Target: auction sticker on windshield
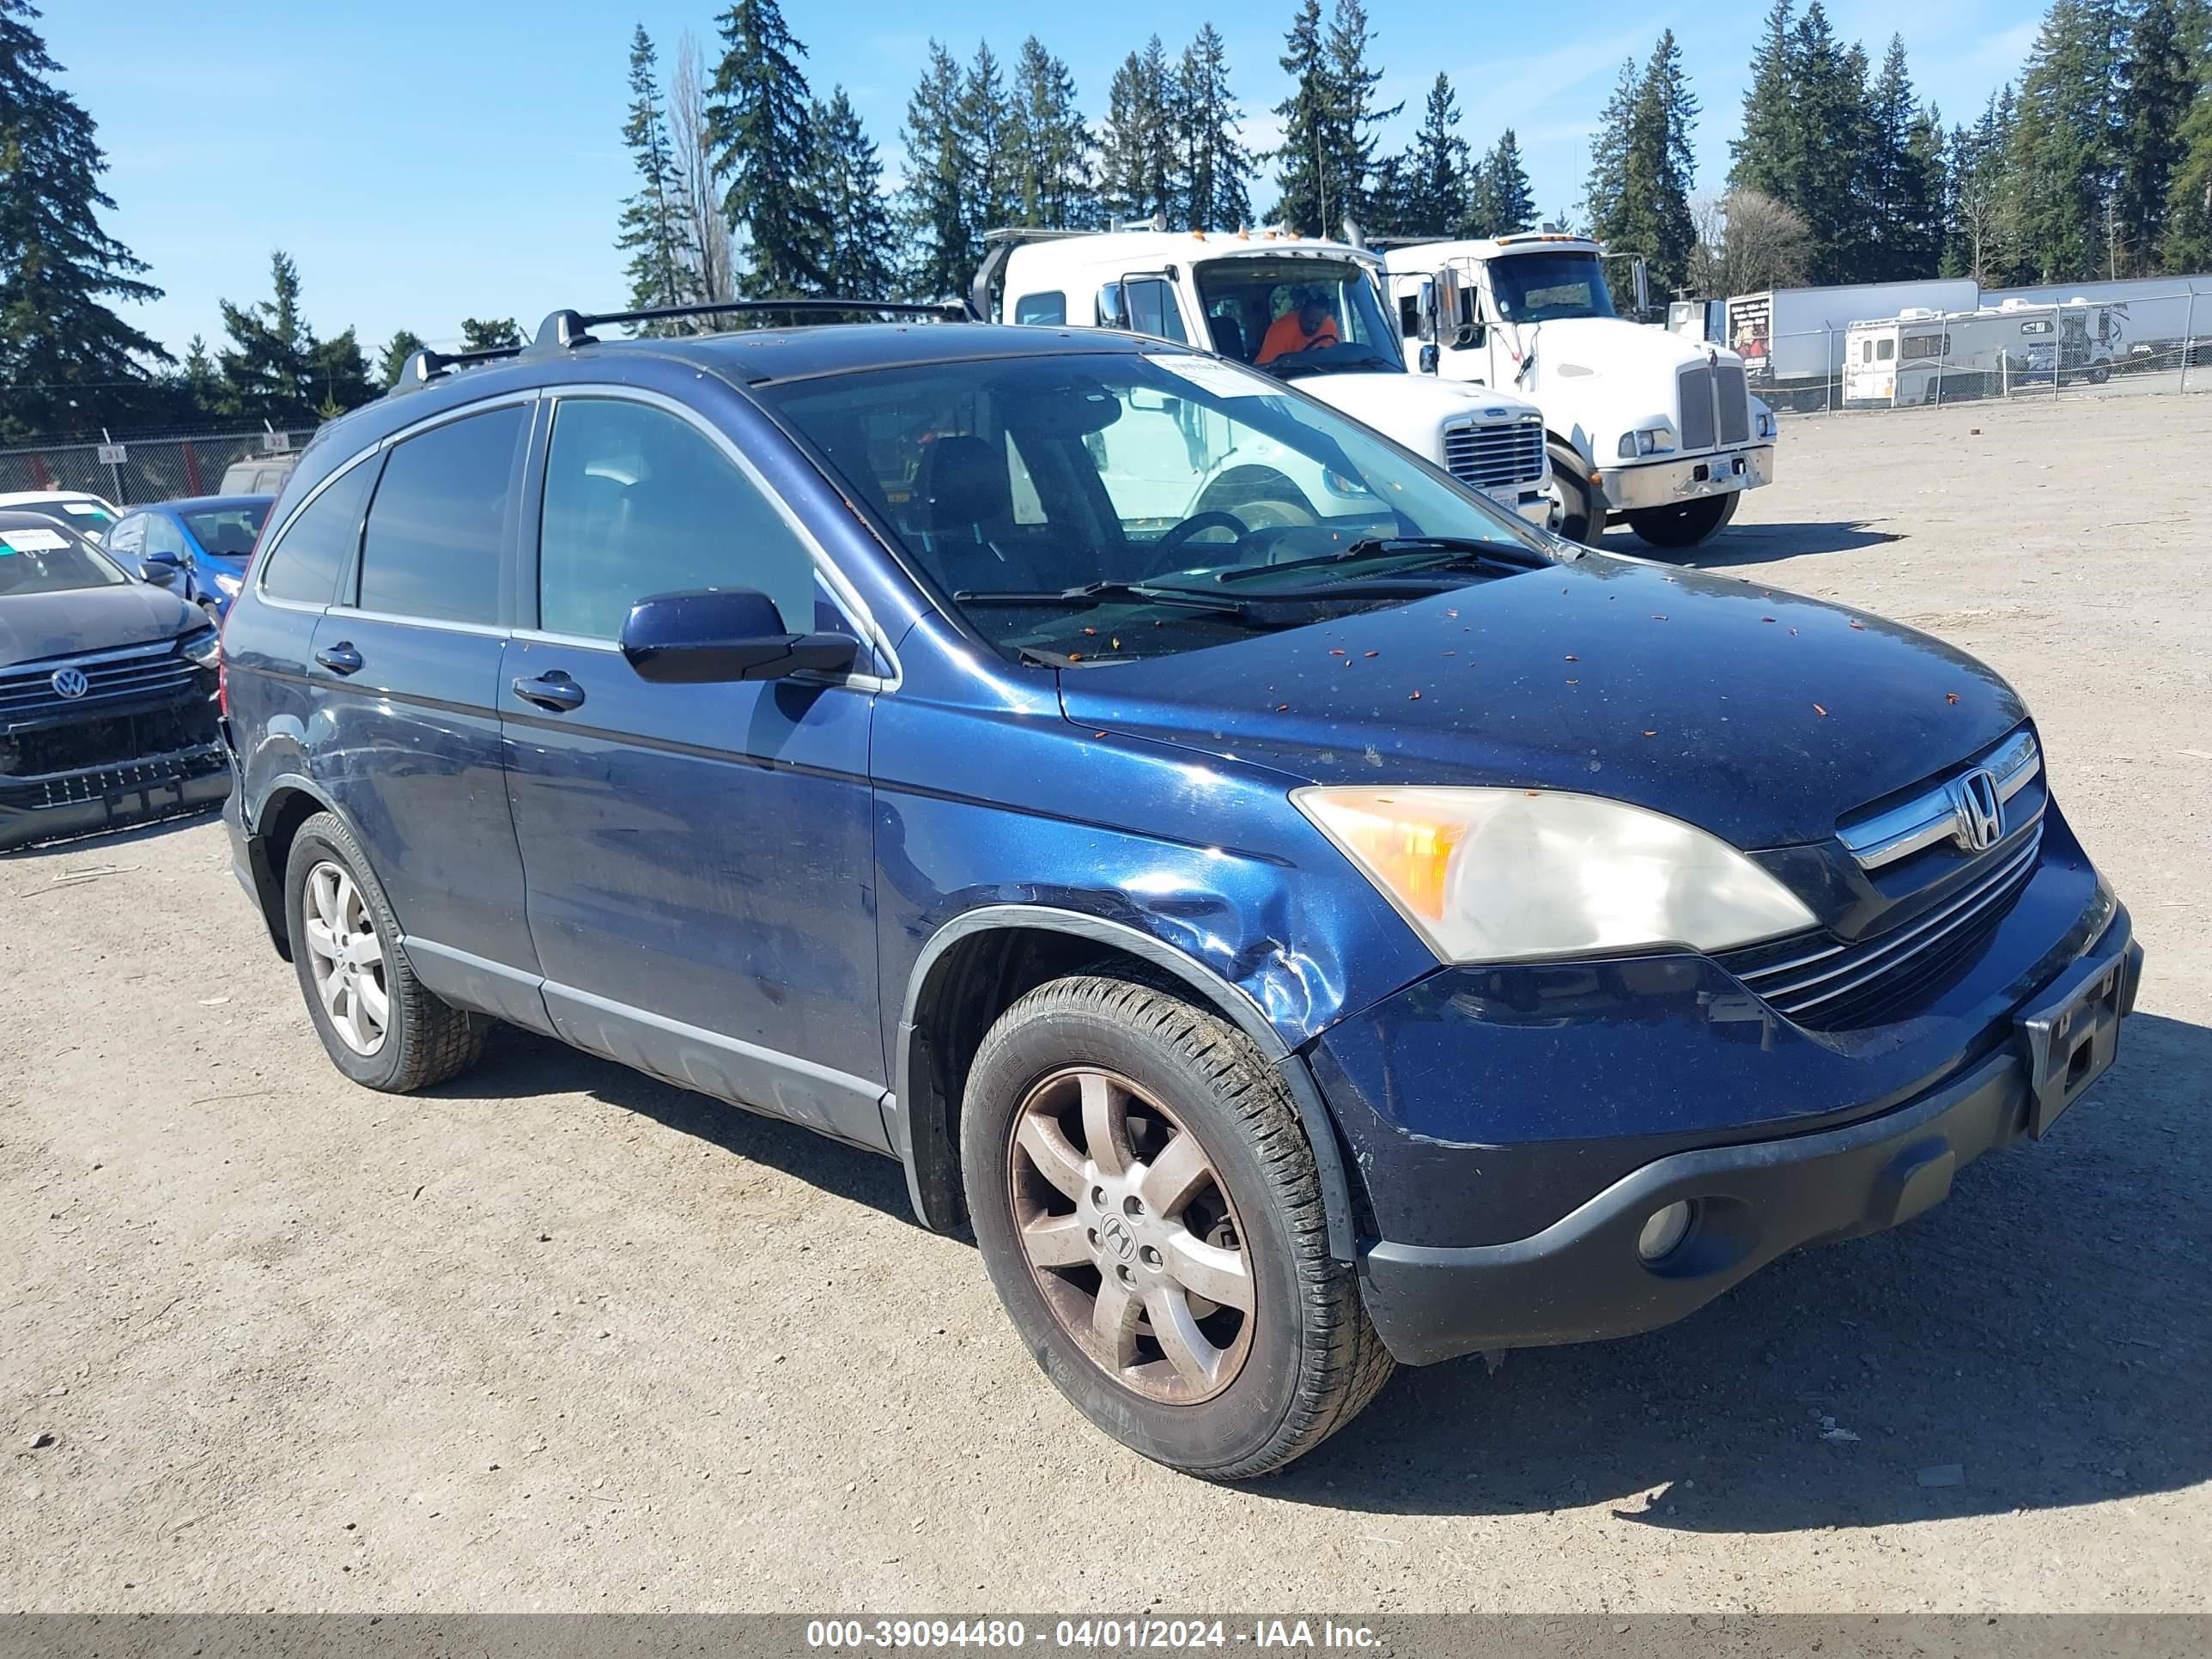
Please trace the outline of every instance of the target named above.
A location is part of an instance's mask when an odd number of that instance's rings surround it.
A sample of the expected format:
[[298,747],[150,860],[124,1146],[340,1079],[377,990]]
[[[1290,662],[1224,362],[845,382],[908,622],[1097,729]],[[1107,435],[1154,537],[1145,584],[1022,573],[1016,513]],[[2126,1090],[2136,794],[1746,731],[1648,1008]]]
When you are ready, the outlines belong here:
[[0,531],[0,544],[9,553],[31,553],[64,550],[69,544],[67,539],[58,532],[40,529]]
[[1236,398],[1273,395],[1280,390],[1273,381],[1232,364],[1198,355],[1144,354],[1145,361],[1218,397]]

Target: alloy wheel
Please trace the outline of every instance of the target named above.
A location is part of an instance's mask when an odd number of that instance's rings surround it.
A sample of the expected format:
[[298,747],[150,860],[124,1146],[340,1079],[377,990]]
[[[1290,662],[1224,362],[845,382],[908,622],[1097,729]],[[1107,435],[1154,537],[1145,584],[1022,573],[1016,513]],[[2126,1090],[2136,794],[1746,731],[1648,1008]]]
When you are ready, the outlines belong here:
[[326,860],[310,869],[302,893],[303,933],[314,988],[331,1027],[349,1047],[363,1056],[375,1054],[386,1040],[391,1015],[385,953],[361,890],[347,869]]
[[1045,1301],[1057,1321],[1092,1362],[1133,1393],[1167,1404],[1194,1404],[1218,1395],[1233,1382],[1250,1351],[1257,1305],[1253,1258],[1230,1196],[1202,1143],[1165,1105],[1121,1075],[1083,1066],[1055,1073],[1034,1085],[1014,1115],[1008,1166],[1016,1235]]

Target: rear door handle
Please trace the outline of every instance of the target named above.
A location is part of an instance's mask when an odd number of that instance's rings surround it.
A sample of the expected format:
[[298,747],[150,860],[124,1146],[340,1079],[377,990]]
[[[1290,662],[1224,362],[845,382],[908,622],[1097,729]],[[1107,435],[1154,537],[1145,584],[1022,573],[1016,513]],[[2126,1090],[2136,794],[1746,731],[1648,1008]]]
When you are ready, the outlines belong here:
[[512,690],[517,696],[537,706],[556,712],[567,712],[580,707],[585,699],[585,690],[565,673],[555,671],[535,678],[517,677],[512,682]]
[[342,641],[316,651],[316,660],[323,666],[341,676],[349,675],[359,671],[363,665],[363,658],[350,642]]

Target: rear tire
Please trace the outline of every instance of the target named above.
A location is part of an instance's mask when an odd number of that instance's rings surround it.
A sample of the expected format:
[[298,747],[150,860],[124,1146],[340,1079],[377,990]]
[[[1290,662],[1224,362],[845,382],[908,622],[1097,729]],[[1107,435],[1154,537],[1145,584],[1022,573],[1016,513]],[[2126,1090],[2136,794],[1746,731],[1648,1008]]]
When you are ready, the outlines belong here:
[[1586,465],[1574,452],[1555,445],[1548,450],[1554,511],[1551,529],[1567,540],[1595,546],[1601,538],[1607,523],[1607,506],[1601,490],[1589,481]]
[[1678,506],[1644,510],[1628,514],[1629,526],[1638,538],[1652,547],[1672,550],[1695,546],[1719,531],[1731,515],[1729,503],[1736,491],[1724,495],[1711,495]]
[[1232,1480],[1268,1474],[1312,1449],[1359,1413],[1389,1379],[1395,1364],[1367,1318],[1351,1266],[1332,1259],[1314,1155],[1282,1077],[1234,1026],[1152,986],[1087,974],[1047,983],[1018,1000],[987,1033],[969,1077],[960,1128],[964,1193],[987,1270],[1017,1332],[1057,1388],[1099,1428],[1145,1456],[1206,1480]]
[[492,1022],[483,1016],[455,1009],[423,988],[413,974],[397,920],[358,843],[338,816],[325,811],[306,820],[294,837],[286,868],[285,900],[291,955],[312,1021],[334,1065],[354,1081],[386,1092],[408,1092],[445,1081],[477,1062]]

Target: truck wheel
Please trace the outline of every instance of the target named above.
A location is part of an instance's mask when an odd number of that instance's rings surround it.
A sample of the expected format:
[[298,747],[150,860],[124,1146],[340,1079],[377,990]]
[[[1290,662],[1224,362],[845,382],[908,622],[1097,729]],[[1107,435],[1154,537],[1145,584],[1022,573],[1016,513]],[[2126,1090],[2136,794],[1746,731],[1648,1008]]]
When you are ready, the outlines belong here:
[[2097,386],[2106,384],[2112,377],[2112,368],[2110,363],[2100,362],[2092,367],[2087,372],[2087,378],[2090,384]]
[[1681,505],[1631,513],[1627,520],[1632,532],[1647,544],[1662,549],[1680,549],[1696,545],[1717,532],[1731,515],[1729,503],[1736,491],[1727,495],[1706,496]]
[[407,1092],[446,1080],[473,1065],[481,1054],[491,1021],[448,1006],[423,988],[412,973],[396,919],[361,849],[341,819],[327,811],[307,819],[295,836],[286,870],[286,906],[292,957],[313,1023],[335,1066],[354,1081],[386,1092]]
[[985,1036],[967,1082],[960,1133],[965,1194],[986,1269],[1020,1338],[1058,1389],[1097,1426],[1140,1455],[1206,1480],[1239,1480],[1276,1470],[1319,1443],[1367,1406],[1394,1369],[1362,1306],[1352,1268],[1331,1258],[1315,1158],[1282,1078],[1236,1028],[1160,989],[1121,979],[1085,974],[1047,983],[1017,1000]]
[[1599,489],[1589,482],[1585,463],[1574,452],[1553,446],[1549,451],[1550,482],[1547,488],[1553,501],[1553,531],[1568,540],[1595,546],[1602,536],[1606,525],[1607,504]]

